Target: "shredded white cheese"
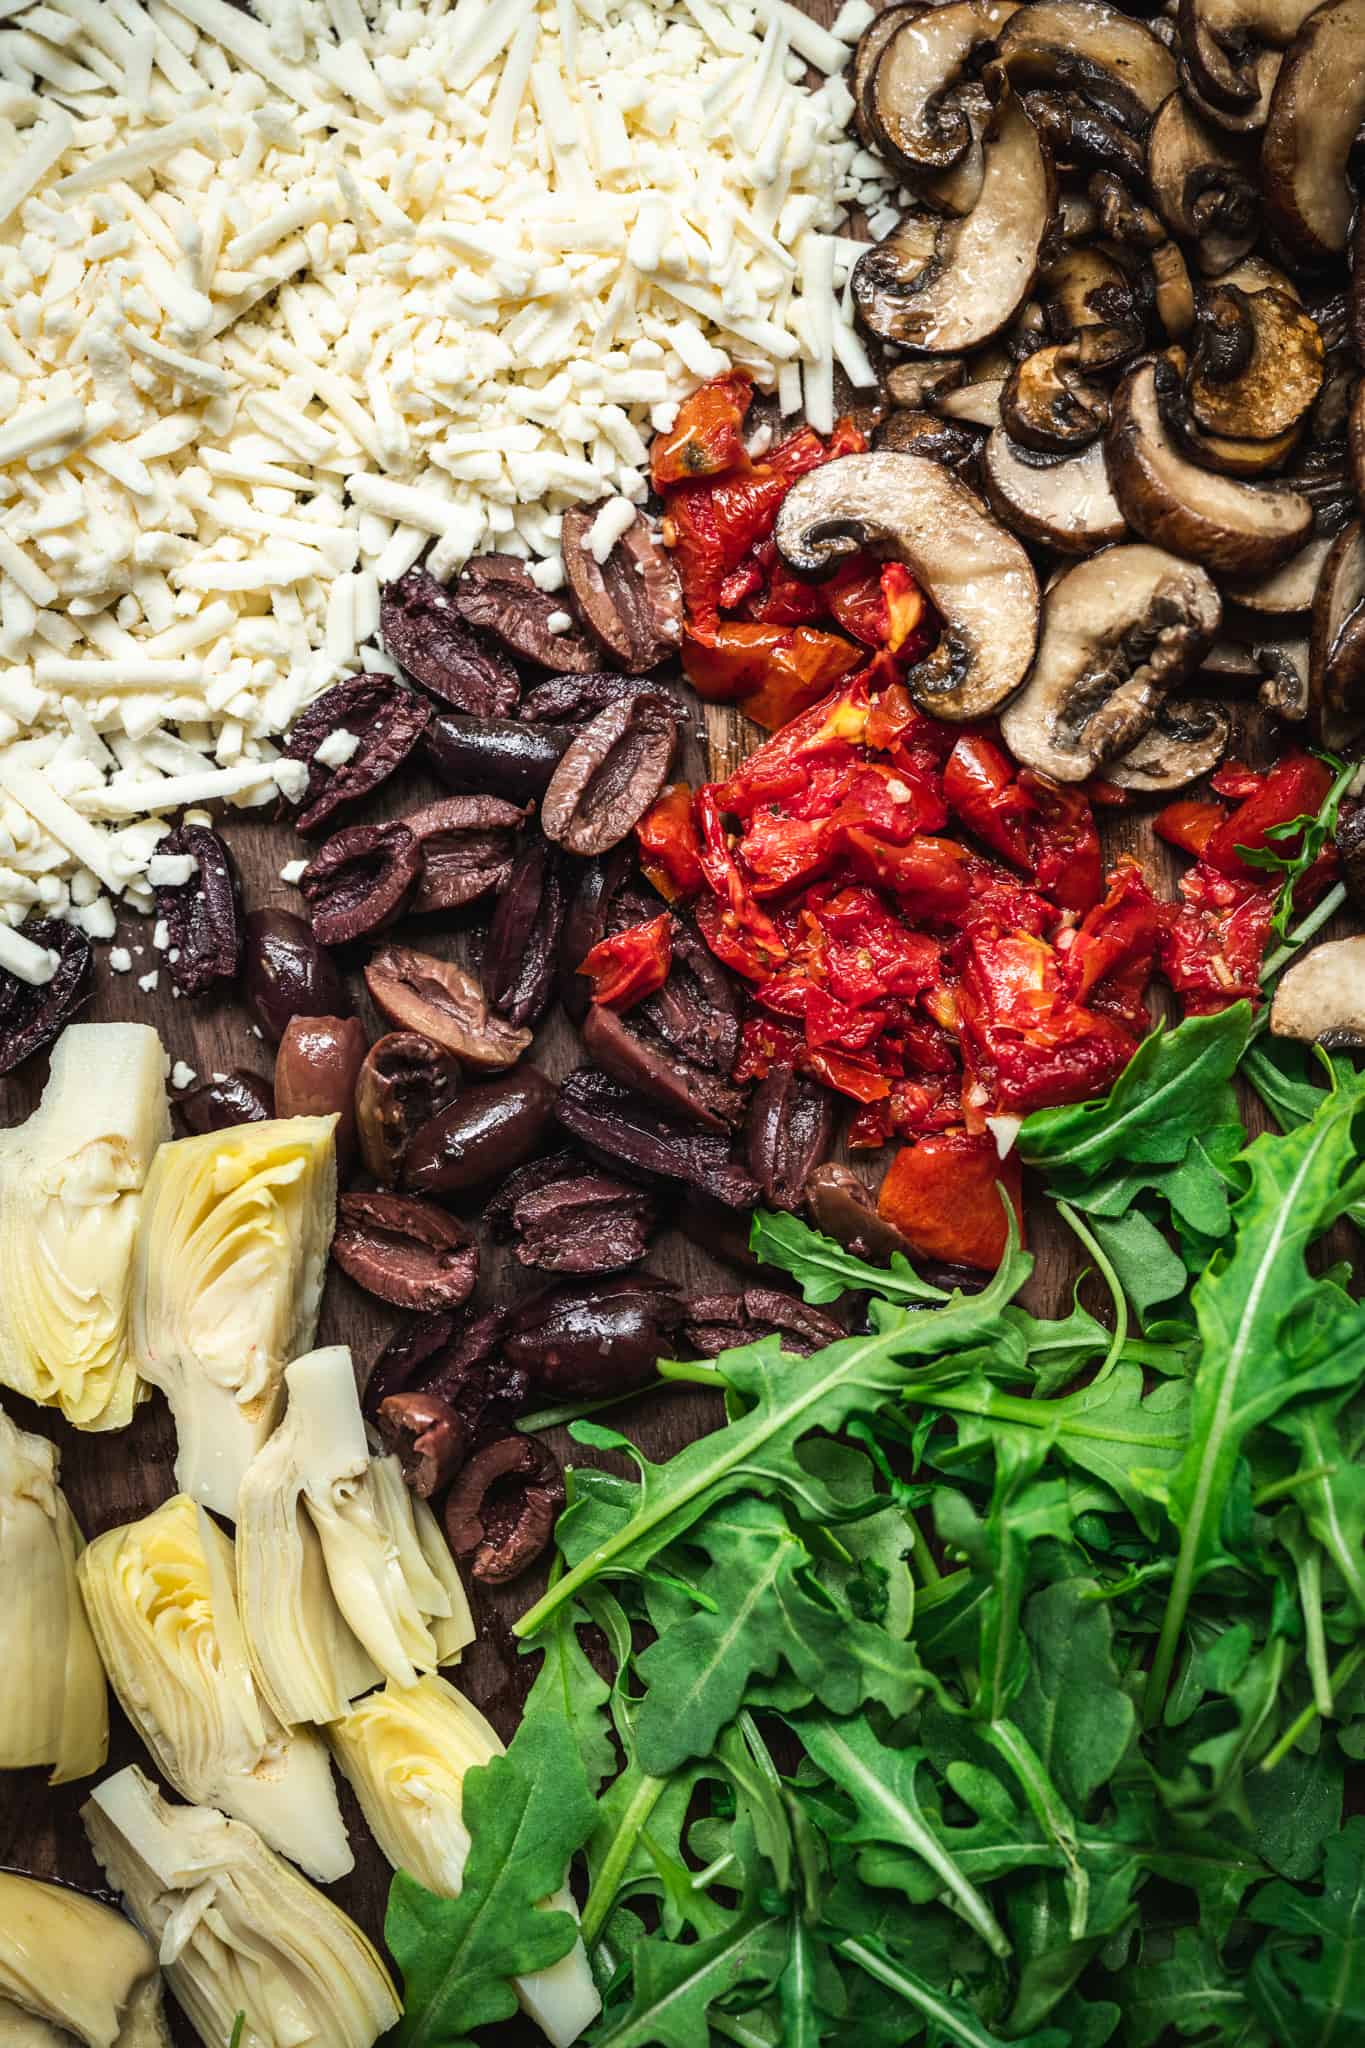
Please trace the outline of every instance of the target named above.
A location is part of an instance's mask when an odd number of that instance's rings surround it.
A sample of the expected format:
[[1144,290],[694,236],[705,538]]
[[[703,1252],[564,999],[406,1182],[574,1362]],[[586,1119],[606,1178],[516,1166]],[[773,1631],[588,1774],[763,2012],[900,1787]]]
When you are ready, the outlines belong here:
[[303,779],[271,742],[324,687],[385,659],[374,646],[381,585],[423,554],[443,577],[490,547],[527,559],[542,590],[563,586],[558,527],[568,506],[601,501],[590,544],[602,561],[647,492],[647,444],[698,381],[737,363],[827,430],[836,360],[857,379],[872,372],[836,296],[853,262],[842,210],[886,202],[883,174],[845,129],[851,101],[839,73],[868,10],[851,3],[830,31],[777,0],[256,0],[253,17],[222,0],[44,0],[0,21],[0,875],[0,924],[88,909],[101,887],[147,910],[157,822],[182,803],[264,804]]

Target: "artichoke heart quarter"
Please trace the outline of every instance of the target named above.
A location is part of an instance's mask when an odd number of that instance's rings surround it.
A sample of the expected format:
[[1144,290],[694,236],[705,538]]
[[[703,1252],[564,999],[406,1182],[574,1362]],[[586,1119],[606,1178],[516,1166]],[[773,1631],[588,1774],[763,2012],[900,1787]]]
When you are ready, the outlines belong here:
[[134,1920],[157,1948],[169,1986],[206,2048],[227,2048],[238,2013],[245,2015],[240,2048],[368,2048],[401,2017],[398,1999],[380,1957],[358,1927],[270,1850],[253,1828],[204,1806],[179,1807],[163,1799],[142,1773],[132,1766],[99,1785],[81,1812],[94,1854]]
[[103,1767],[108,1749],[108,1714],[105,1678],[76,1579],[83,1538],[58,1484],[58,1452],[44,1439],[20,1430],[0,1410],[0,1769],[19,1769],[51,1764],[53,1784],[86,1777]]
[[245,1638],[261,1690],[283,1722],[332,1721],[383,1675],[410,1687],[420,1675],[455,1661],[475,1633],[462,1582],[430,1508],[405,1487],[397,1459],[369,1457],[350,1351],[340,1346],[321,1349],[296,1360],[285,1372],[288,1406],[284,1419],[247,1470],[237,1502],[238,1597]]
[[99,1536],[80,1559],[81,1588],[99,1651],[118,1699],[165,1777],[191,1801],[215,1805],[258,1828],[267,1841],[324,1883],[354,1867],[325,1747],[312,1730],[287,1731],[260,1696],[250,1666],[236,1607],[234,1545],[202,1509],[182,1493],[141,1520]]
[[167,1395],[178,1433],[177,1479],[183,1491],[230,1519],[243,1473],[278,1419],[283,1367],[312,1344],[335,1217],[336,1179],[333,1117],[302,1117],[251,1123],[167,1144],[156,1156],[146,1187],[137,1244],[133,1301],[135,1350],[141,1373]]
[[88,2048],[171,2048],[161,2003],[161,1982],[156,1955],[142,1934],[114,1909],[75,1890],[0,1870],[0,2042],[7,2048],[67,2048],[76,2041]]
[[147,1176],[156,1150],[170,1137],[163,1048],[155,1030],[136,1024],[84,1024],[69,1026],[53,1050],[49,1080],[39,1107],[23,1125],[0,1134],[0,1382],[43,1405],[55,1406],[79,1429],[108,1430],[126,1426],[143,1392],[131,1343],[130,1303],[134,1245]]
[[[366,1821],[386,1859],[437,1895],[458,1896],[471,1843],[462,1818],[463,1775],[501,1753],[503,1745],[483,1715],[451,1685],[437,1676],[403,1690],[391,1684],[361,1700],[328,1731],[338,1765],[354,1789]],[[601,2004],[581,1941],[555,1965],[514,1980],[519,2002],[557,2048],[567,2048],[598,2014]],[[549,1907],[577,1913],[568,1888],[543,1902]]]

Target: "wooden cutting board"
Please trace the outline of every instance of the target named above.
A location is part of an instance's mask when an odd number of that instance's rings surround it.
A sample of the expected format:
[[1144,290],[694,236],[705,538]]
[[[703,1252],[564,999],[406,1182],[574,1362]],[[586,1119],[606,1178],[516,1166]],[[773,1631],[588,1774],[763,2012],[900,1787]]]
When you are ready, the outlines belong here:
[[[87,1539],[143,1514],[173,1493],[174,1434],[160,1397],[146,1404],[130,1429],[118,1435],[80,1435],[6,1393],[5,1406],[20,1425],[60,1442],[63,1484]],[[185,1061],[202,1079],[239,1065],[270,1075],[271,1057],[235,1000],[181,1001],[172,996],[164,968],[156,991],[142,993],[136,979],[160,964],[147,921],[128,919],[118,937],[134,954],[131,974],[113,975],[102,947],[88,1020],[132,1020],[155,1024],[172,1058]],[[0,1864],[91,1886],[99,1881],[77,1814],[88,1787],[48,1788],[41,1772],[0,1775]],[[508,1739],[539,1659],[519,1655],[509,1626],[543,1588],[538,1572],[499,1594],[471,1592],[479,1635],[454,1677]],[[281,867],[305,851],[289,828],[232,814],[222,827],[236,858],[248,907],[300,908],[297,892],[279,879]],[[657,1461],[720,1423],[719,1402],[694,1390],[639,1399],[611,1417]],[[369,1299],[333,1269],[325,1297],[319,1341],[348,1343],[362,1376],[401,1317]],[[1057,1313],[1067,1301],[1078,1268],[1066,1229],[1035,1197],[1029,1204],[1028,1231],[1038,1264],[1025,1298],[1037,1313]],[[341,1786],[342,1803],[356,1850],[356,1869],[331,1895],[379,1940],[390,1871],[370,1840],[348,1788]],[[698,716],[683,770],[694,780],[726,771],[763,736],[737,713],[712,706]],[[647,1265],[689,1291],[734,1288],[737,1279],[677,1233],[664,1232]],[[1139,854],[1162,893],[1171,893],[1179,863],[1151,834],[1148,813],[1105,819],[1106,849]],[[511,1302],[535,1290],[538,1279],[491,1245],[486,1248],[478,1298],[490,1304]],[[47,1073],[42,1059],[0,1082],[0,1127],[20,1122],[35,1106]],[[556,1078],[578,1061],[575,1034],[556,1012],[542,1029],[530,1057]],[[437,954],[467,955],[471,933],[445,922],[411,939]],[[109,1768],[149,1760],[114,1705]],[[402,813],[439,791],[401,776],[402,789],[368,815]],[[358,1013],[375,1037],[384,1028],[364,990],[357,959],[346,963]],[[486,2030],[489,2044],[539,2043],[544,2038],[527,2022]],[[550,1438],[559,1454],[583,1462],[610,1462],[571,1446],[566,1431]],[[800,0],[806,12],[827,25],[837,12],[837,0]],[[194,2048],[195,2037],[177,2013],[172,2027],[182,2048]]]

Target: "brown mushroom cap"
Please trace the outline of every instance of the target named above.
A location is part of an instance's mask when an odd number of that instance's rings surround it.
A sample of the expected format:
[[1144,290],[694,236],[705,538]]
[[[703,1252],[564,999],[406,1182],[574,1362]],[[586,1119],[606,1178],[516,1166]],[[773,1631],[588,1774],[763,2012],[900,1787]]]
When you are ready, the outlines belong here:
[[1083,780],[1112,759],[1126,757],[1152,726],[1164,694],[1192,673],[1221,621],[1221,607],[1215,586],[1203,570],[1155,547],[1135,544],[1109,547],[1062,573],[1045,592],[1037,656],[1023,689],[1001,716],[1001,732],[1015,757],[1038,772],[1064,782]]
[[845,556],[867,547],[909,566],[942,617],[939,646],[905,678],[916,703],[934,715],[953,722],[989,715],[1017,688],[1032,659],[1037,630],[1038,596],[1035,573],[1020,543],[985,514],[977,498],[950,472],[925,458],[889,450],[838,458],[797,481],[783,502],[774,533],[779,554],[797,574],[814,577],[830,572]]
[[1105,767],[1105,777],[1120,787],[1140,793],[1166,793],[1182,787],[1213,770],[1225,753],[1232,727],[1227,711],[1219,704],[1209,699],[1167,699],[1159,706],[1151,728],[1128,753]]
[[882,142],[871,116],[870,96],[877,63],[888,42],[896,32],[905,13],[920,11],[922,0],[890,0],[888,4],[865,29],[855,48],[848,83],[855,102],[854,121],[860,140],[870,150],[879,150]]
[[1333,749],[1351,746],[1365,731],[1365,528],[1356,520],[1334,539],[1323,567],[1313,607],[1309,670],[1309,711],[1313,732],[1320,744]]
[[1102,432],[1108,416],[1108,392],[1080,371],[1076,344],[1061,343],[1032,351],[1017,364],[1005,384],[1000,403],[1001,422],[1014,440],[1029,448],[1046,453],[1069,453],[1093,440]]
[[1336,1049],[1357,1049],[1365,1045],[1365,936],[1358,935],[1317,945],[1283,972],[1272,1003],[1269,1022],[1273,1034]]
[[1214,105],[1241,112],[1257,103],[1261,88],[1258,60],[1263,49],[1284,50],[1291,44],[1317,0],[1180,0],[1178,19],[1180,46],[1198,92]]
[[1171,233],[1195,245],[1197,267],[1206,277],[1222,273],[1250,252],[1260,226],[1260,202],[1253,162],[1247,150],[1199,116],[1179,91],[1166,101],[1155,118],[1147,138],[1147,179],[1157,211]]
[[1175,373],[1170,363],[1143,362],[1126,375],[1116,394],[1105,445],[1108,473],[1116,499],[1131,526],[1145,538],[1216,572],[1249,576],[1266,573],[1290,558],[1309,537],[1313,508],[1301,494],[1283,487],[1256,486],[1210,472],[1184,457],[1173,444],[1161,414],[1159,388],[1174,385]]
[[1331,536],[1316,536],[1280,567],[1267,575],[1244,582],[1225,581],[1223,587],[1225,598],[1259,617],[1286,617],[1311,611],[1326,557],[1332,545]]
[[1037,456],[1013,442],[1001,426],[990,435],[982,459],[982,485],[996,515],[1023,537],[1068,555],[1086,554],[1125,537],[1128,524],[1110,486],[1103,444],[1098,439],[1077,454],[1062,458]]
[[1100,0],[1036,0],[1013,16],[999,38],[999,60],[1017,91],[1035,85],[1078,92],[1125,126],[1139,133],[1177,84],[1174,58],[1147,26]]
[[1355,202],[1346,175],[1348,155],[1365,118],[1365,0],[1328,0],[1306,19],[1285,59],[1275,85],[1262,150],[1262,184],[1269,221],[1287,249],[1306,264],[1326,263],[1345,249]]
[[1007,95],[995,112],[987,144],[985,171],[979,199],[965,218],[943,221],[915,211],[905,215],[891,234],[861,257],[853,273],[852,292],[861,317],[875,334],[921,353],[955,353],[978,346],[1009,323],[1031,288],[1053,204],[1052,168],[1034,127],[1016,101]]
[[990,47],[1016,8],[1019,0],[950,0],[950,4],[915,11],[895,22],[875,62],[865,103],[871,122],[886,153],[911,179],[952,168],[966,156],[973,144],[973,123],[964,102],[963,74],[973,57]]
[[1268,119],[1273,92],[1283,61],[1282,53],[1268,47],[1256,53],[1252,72],[1256,90],[1256,97],[1243,107],[1231,108],[1205,97],[1199,90],[1190,67],[1182,56],[1178,68],[1181,91],[1194,112],[1206,121],[1232,135],[1252,136],[1263,130]]
[[1355,390],[1350,409],[1348,437],[1352,476],[1357,498],[1365,504],[1365,378],[1361,378]]
[[[1186,402],[1196,423],[1209,434],[1268,441],[1292,431],[1312,406],[1323,384],[1325,347],[1317,323],[1301,305],[1274,289],[1247,294],[1235,286],[1217,285],[1208,293],[1201,316],[1201,338],[1186,383]],[[1221,355],[1217,337],[1224,318],[1245,324],[1245,360],[1231,363]]]

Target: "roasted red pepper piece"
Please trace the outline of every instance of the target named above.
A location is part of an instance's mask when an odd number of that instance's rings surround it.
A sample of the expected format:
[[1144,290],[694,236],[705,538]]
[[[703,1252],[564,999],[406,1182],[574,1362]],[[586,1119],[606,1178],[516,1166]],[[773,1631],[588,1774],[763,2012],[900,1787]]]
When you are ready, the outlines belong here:
[[1136,862],[1126,858],[1117,863],[1104,901],[1088,912],[1060,955],[1063,986],[1072,1001],[1094,1005],[1140,1036],[1149,1023],[1143,997],[1168,920],[1169,910],[1156,902]]
[[1243,860],[1237,850],[1242,847],[1290,857],[1301,847],[1301,835],[1270,839],[1269,830],[1288,824],[1300,816],[1313,816],[1320,808],[1331,785],[1331,772],[1324,763],[1307,753],[1291,753],[1259,780],[1256,789],[1212,832],[1202,851],[1202,860],[1226,876],[1266,880],[1266,872]]
[[830,757],[841,765],[853,761],[853,748],[864,738],[870,713],[866,675],[859,675],[803,712],[756,750],[726,782],[714,788],[718,810],[744,819],[752,816],[760,807],[783,802],[805,789],[813,772]]
[[1003,1186],[1016,1217],[1021,1239],[1023,1231],[1021,1171],[1015,1154],[1001,1161],[992,1137],[951,1129],[900,1150],[884,1177],[878,1196],[878,1211],[907,1237],[913,1248],[926,1258],[988,1270],[998,1267],[1008,1245],[1008,1223],[998,1187]]
[[1228,815],[1226,807],[1218,803],[1189,799],[1175,800],[1158,812],[1153,820],[1153,831],[1168,843],[1197,858],[1203,854],[1211,837]]
[[1020,787],[1032,800],[1039,816],[1030,831],[1032,873],[1038,890],[1063,909],[1084,912],[1099,902],[1103,892],[1102,858],[1098,832],[1088,797],[1081,786],[1060,784],[1026,769],[1019,776]]
[[964,916],[971,903],[971,856],[953,840],[921,834],[903,846],[890,843],[855,828],[846,834],[849,857],[856,875],[887,889],[897,900],[906,915],[950,923]]
[[661,493],[673,485],[693,481],[725,471],[748,461],[742,429],[754,396],[751,377],[741,371],[732,371],[703,385],[682,404],[672,431],[655,437],[651,453],[651,471],[655,490]]
[[964,735],[954,746],[943,771],[944,796],[953,815],[984,844],[1022,869],[1031,869],[1028,825],[1036,807],[1018,782],[1016,768],[1001,748],[979,735]]
[[682,652],[684,671],[700,695],[709,701],[739,701],[746,714],[772,729],[793,719],[823,697],[845,675],[858,666],[863,658],[860,650],[842,637],[807,627],[776,626],[741,622],[723,622],[706,634],[689,625],[683,629]]
[[672,921],[667,911],[654,918],[627,928],[602,940],[589,951],[576,971],[593,981],[593,1000],[612,1009],[625,1010],[659,990],[667,980],[672,960]]
[[635,826],[642,870],[658,892],[670,902],[694,895],[705,884],[701,862],[702,842],[695,821],[692,790],[685,781],[671,785]]

